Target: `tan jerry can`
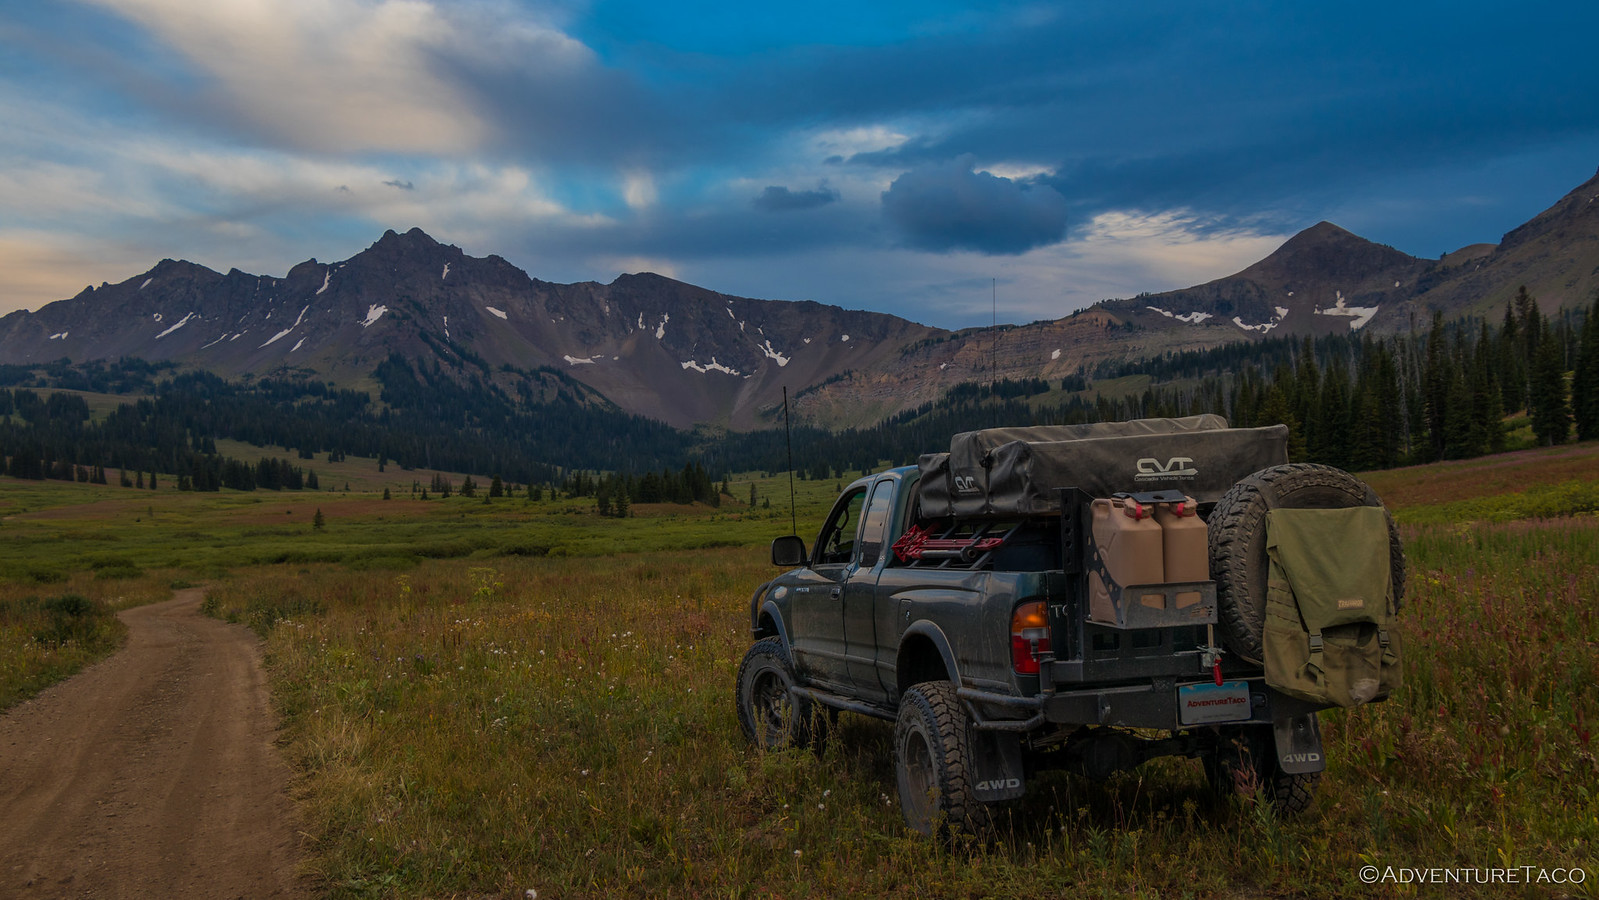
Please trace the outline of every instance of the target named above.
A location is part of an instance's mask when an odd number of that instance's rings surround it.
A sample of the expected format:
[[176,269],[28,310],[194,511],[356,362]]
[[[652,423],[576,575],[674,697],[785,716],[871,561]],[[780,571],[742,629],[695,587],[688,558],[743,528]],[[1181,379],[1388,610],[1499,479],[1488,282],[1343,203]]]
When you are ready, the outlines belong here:
[[[1106,573],[1117,588],[1133,585],[1158,584],[1166,581],[1163,527],[1150,514],[1150,508],[1122,498],[1092,500],[1091,530],[1096,552]],[[1113,625],[1119,621],[1111,589],[1095,570],[1091,574],[1089,619]],[[1164,597],[1152,595],[1158,602],[1152,605],[1162,607]]]
[[[1210,580],[1207,525],[1197,514],[1195,501],[1190,497],[1181,503],[1162,503],[1157,506],[1154,518],[1163,531],[1163,558],[1166,582],[1197,582]],[[1177,593],[1175,601],[1177,609],[1185,609],[1201,601],[1202,595],[1197,591]]]

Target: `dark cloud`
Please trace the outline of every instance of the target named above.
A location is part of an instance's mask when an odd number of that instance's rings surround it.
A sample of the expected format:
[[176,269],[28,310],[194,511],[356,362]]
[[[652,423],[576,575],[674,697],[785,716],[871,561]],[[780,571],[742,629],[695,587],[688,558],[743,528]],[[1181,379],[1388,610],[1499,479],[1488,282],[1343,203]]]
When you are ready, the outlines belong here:
[[1063,240],[1067,228],[1067,203],[1060,193],[1046,184],[1015,181],[972,170],[972,159],[966,156],[951,163],[914,170],[899,177],[882,196],[883,213],[913,247],[931,251],[972,250],[988,254],[1017,254]]
[[824,185],[813,191],[791,191],[787,186],[768,186],[752,203],[757,209],[767,212],[778,212],[811,209],[837,201],[839,197],[838,192],[828,188]]
[[403,181],[399,179],[385,180],[382,184],[398,189],[408,191],[414,191],[414,183],[410,181]]

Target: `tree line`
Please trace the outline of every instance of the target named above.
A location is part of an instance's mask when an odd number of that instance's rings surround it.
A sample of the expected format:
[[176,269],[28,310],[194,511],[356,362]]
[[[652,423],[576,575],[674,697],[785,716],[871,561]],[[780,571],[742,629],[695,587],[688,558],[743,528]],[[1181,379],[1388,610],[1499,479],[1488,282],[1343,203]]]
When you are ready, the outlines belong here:
[[[714,482],[732,472],[797,470],[800,477],[827,479],[943,450],[954,433],[999,425],[1074,424],[1214,412],[1238,426],[1289,425],[1291,457],[1358,470],[1483,454],[1505,447],[1505,420],[1527,422],[1540,445],[1599,436],[1599,307],[1546,316],[1523,288],[1498,320],[1433,321],[1425,333],[1264,340],[1103,366],[1066,377],[1061,400],[1046,402],[1054,387],[1038,378],[957,385],[939,399],[867,427],[833,431],[809,425],[742,433],[687,432],[620,411],[560,372],[506,372],[500,382],[390,355],[376,371],[380,397],[302,379],[272,378],[240,382],[133,361],[0,368],[0,389],[0,462],[13,477],[103,481],[106,469],[120,469],[138,487],[162,474],[187,489],[316,489],[316,474],[272,457],[249,463],[216,453],[217,439],[293,448],[301,460],[353,454],[408,468],[488,473],[531,489],[606,499],[609,509],[641,502],[720,502]],[[65,385],[132,386],[150,395],[123,404],[96,421],[82,396],[40,389]],[[1093,381],[1139,372],[1152,376],[1145,391],[1112,398],[1096,391]]]

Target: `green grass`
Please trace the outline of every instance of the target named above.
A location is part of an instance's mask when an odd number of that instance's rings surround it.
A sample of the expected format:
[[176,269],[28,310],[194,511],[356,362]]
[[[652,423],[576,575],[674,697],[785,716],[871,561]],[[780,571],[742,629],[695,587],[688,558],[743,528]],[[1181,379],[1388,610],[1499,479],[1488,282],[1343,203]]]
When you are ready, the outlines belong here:
[[[208,607],[261,633],[316,879],[334,897],[565,897],[1032,896],[1293,897],[1410,895],[1415,890],[1363,886],[1359,867],[1587,866],[1586,886],[1496,888],[1494,896],[1593,896],[1599,880],[1599,763],[1592,733],[1599,716],[1599,516],[1495,520],[1519,510],[1579,512],[1593,448],[1371,474],[1384,497],[1395,497],[1411,566],[1402,629],[1407,657],[1405,685],[1386,703],[1321,716],[1329,767],[1311,814],[1283,822],[1244,802],[1210,798],[1197,762],[1166,758],[1104,783],[1053,773],[1035,778],[1029,796],[1003,809],[993,845],[953,852],[906,833],[899,820],[887,724],[846,714],[823,752],[760,753],[743,741],[734,715],[732,679],[748,644],[748,595],[772,573],[764,544],[788,528],[786,480],[763,479],[756,488],[776,509],[656,507],[627,522],[598,518],[583,501],[376,501],[371,496],[142,494],[74,485],[6,486],[0,566],[8,596],[107,592],[195,574],[210,579]],[[838,483],[799,482],[801,534],[813,533]],[[316,507],[329,518],[325,532],[309,528]],[[732,496],[747,499],[749,482],[734,482]]]
[[0,582],[0,712],[36,695],[40,691],[114,652],[125,641],[126,629],[114,614],[118,610],[166,598],[171,594],[162,574],[135,573],[119,567],[109,566],[57,577],[53,568],[50,578]]

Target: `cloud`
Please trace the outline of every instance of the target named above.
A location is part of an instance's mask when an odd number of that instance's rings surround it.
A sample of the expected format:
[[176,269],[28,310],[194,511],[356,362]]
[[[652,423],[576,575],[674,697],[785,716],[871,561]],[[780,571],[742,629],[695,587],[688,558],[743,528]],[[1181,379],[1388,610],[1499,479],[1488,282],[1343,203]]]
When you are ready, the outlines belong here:
[[949,163],[913,170],[898,177],[882,195],[883,213],[913,247],[930,251],[973,250],[987,254],[1018,254],[1063,240],[1067,225],[1066,199],[1052,187],[1036,182],[1019,182],[974,170],[970,156]]
[[765,212],[778,212],[811,209],[837,201],[840,196],[838,192],[829,188],[824,185],[813,191],[791,191],[787,186],[768,185],[753,201],[755,208]]
[[155,260],[140,252],[112,244],[84,241],[79,237],[41,233],[0,231],[0,309],[0,316],[18,309],[35,309],[48,303],[74,296],[87,286],[104,282],[119,282],[149,267]]
[[194,114],[232,124],[278,144],[308,150],[339,152],[381,151],[458,154],[482,147],[496,131],[492,119],[453,71],[450,59],[473,59],[484,65],[500,65],[513,56],[539,60],[545,69],[584,64],[589,57],[583,47],[557,31],[520,19],[471,15],[480,5],[445,6],[419,0],[294,0],[194,4],[188,0],[86,0],[139,25],[186,60],[196,78],[174,78],[168,88],[184,96],[168,104],[195,107]]
[[396,179],[391,179],[383,181],[383,185],[407,191],[412,191],[416,188],[412,181]]

